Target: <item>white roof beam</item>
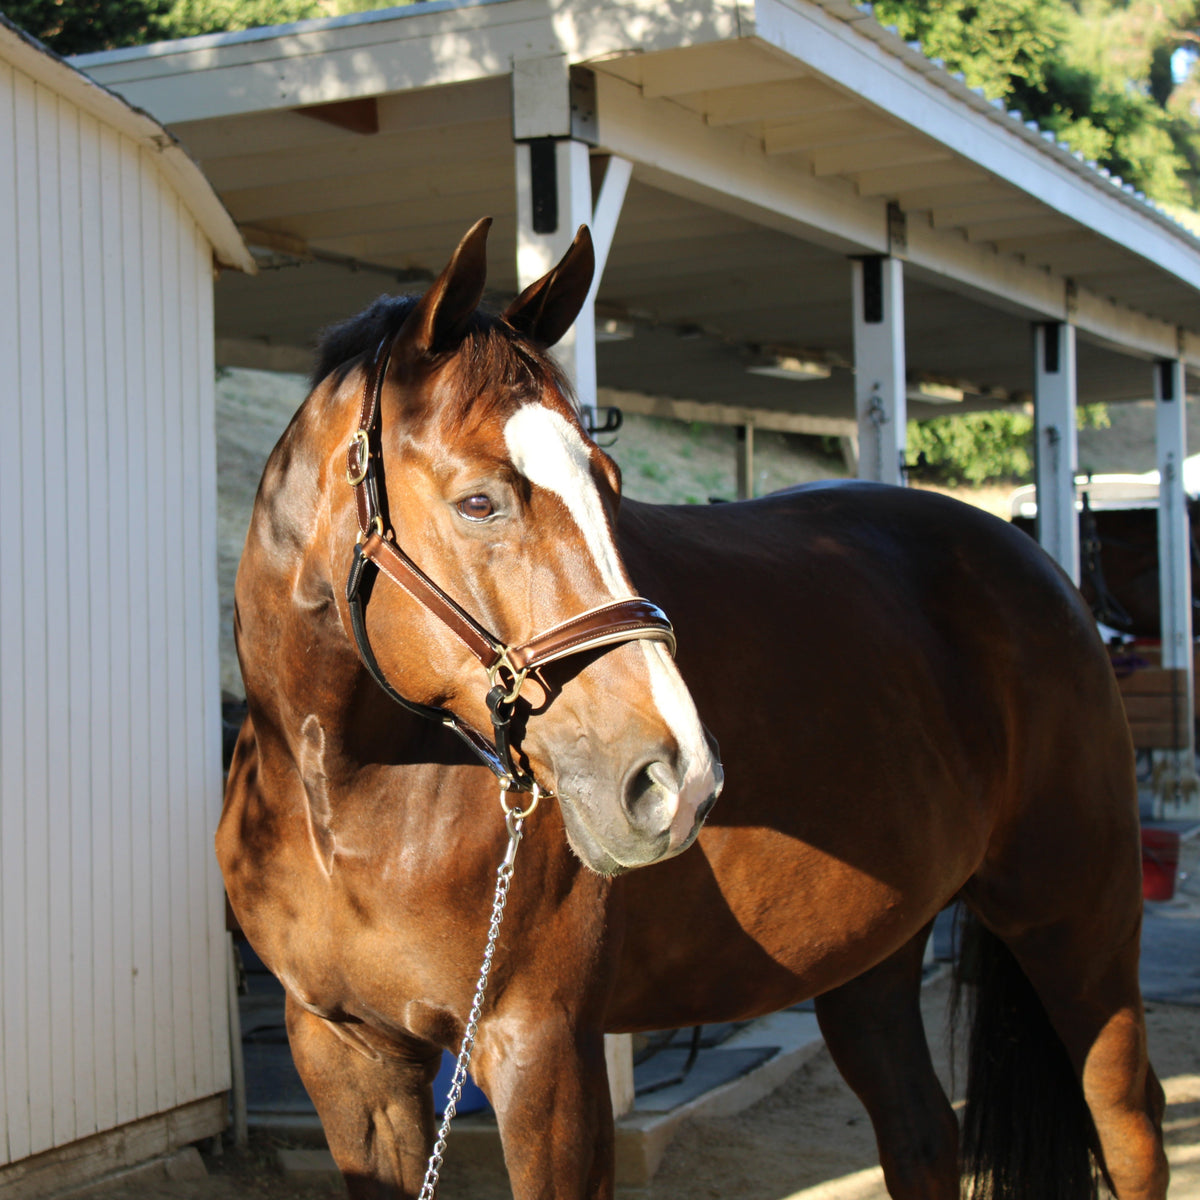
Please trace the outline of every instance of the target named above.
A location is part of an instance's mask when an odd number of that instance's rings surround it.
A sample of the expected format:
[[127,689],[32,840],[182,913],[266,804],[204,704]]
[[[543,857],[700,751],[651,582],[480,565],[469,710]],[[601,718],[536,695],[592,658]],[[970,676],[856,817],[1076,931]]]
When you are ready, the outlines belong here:
[[679,95],[697,91],[792,80],[807,73],[783,56],[772,55],[759,45],[747,42],[737,42],[685,48],[645,58],[641,65],[642,93],[648,99]]
[[1078,228],[1055,214],[1044,212],[1040,215],[1021,215],[995,220],[968,221],[964,223],[967,237],[971,242],[997,242],[1007,239],[1017,239],[1047,237],[1057,237],[1071,234]]
[[1096,239],[1082,230],[1068,226],[1051,231],[1036,232],[1031,230],[1023,233],[1012,229],[1005,234],[996,234],[987,241],[1003,254],[1023,256],[1039,265],[1046,265],[1039,256],[1044,251],[1049,251],[1052,260],[1057,252],[1076,246],[1086,255],[1103,255],[1103,246],[1097,246]]
[[452,140],[414,139],[409,132],[382,132],[370,135],[369,147],[362,144],[362,135],[343,136],[333,143],[325,143],[318,154],[310,147],[292,148],[205,159],[203,167],[213,186],[223,191],[235,188],[240,191],[336,178],[356,178],[366,165],[386,164],[389,169],[407,168],[411,172],[440,171],[443,165],[496,156],[497,146],[507,143],[510,131],[509,122],[490,119],[461,124]]
[[[836,179],[818,179],[789,169],[782,160],[765,156],[759,143],[732,130],[712,129],[698,116],[664,101],[646,101],[635,86],[617,78],[597,73],[597,114],[600,144],[634,162],[634,175],[647,183],[845,254],[887,253],[886,206],[881,198],[856,196]],[[936,231],[926,220],[908,222],[906,259],[929,281],[1029,319],[1066,320],[1068,281],[950,233]],[[1091,297],[1074,318],[1083,334],[1111,335],[1131,322],[1130,351],[1161,356],[1179,340],[1174,325],[1139,315],[1099,297]],[[945,167],[936,165],[895,169],[909,177],[931,174]],[[1200,337],[1194,364],[1200,367]]]
[[[1072,286],[1067,280],[981,246],[938,236],[924,223],[909,222],[907,255],[910,271],[917,267],[920,278],[1021,316],[1047,320],[1070,320],[1088,341],[1127,355],[1149,358],[1171,357],[1178,353],[1181,335],[1177,325],[1125,308],[1085,288]],[[1200,368],[1200,337],[1184,337],[1184,355],[1190,366]]]
[[467,5],[407,10],[404,16],[359,13],[358,20],[319,21],[169,42],[133,50],[78,56],[73,63],[167,124],[308,105],[508,75],[515,59],[563,53],[561,41],[540,0],[512,0],[502,5]]
[[927,139],[912,137],[888,137],[876,141],[851,143],[813,151],[811,157],[813,172],[819,176],[883,170],[890,168],[948,162],[950,154],[936,143]]
[[386,170],[355,176],[352,188],[338,177],[311,181],[302,188],[292,184],[227,191],[223,198],[238,223],[249,223],[270,218],[279,219],[304,213],[336,211],[356,207],[361,200],[388,197],[398,208],[407,200],[439,200],[444,203],[446,198],[465,195],[491,196],[496,188],[510,184],[513,170],[510,149],[506,146],[502,155],[455,164],[445,164],[433,175],[415,175],[410,169]]
[[1184,360],[1193,368],[1200,368],[1200,339],[1192,337],[1183,338],[1177,327],[1159,319],[1119,306],[1089,290],[1079,288],[1072,297],[1072,321],[1081,334],[1086,332],[1089,341],[1124,354],[1131,354],[1148,359],[1173,358],[1181,354],[1181,341]]
[[599,189],[594,201],[591,226],[595,258],[594,276],[589,296],[593,303],[608,259],[632,172],[632,164],[627,160],[613,155],[607,162]]
[[842,109],[820,114],[815,114],[802,121],[768,125],[763,132],[765,150],[769,154],[784,154],[855,142],[869,142],[877,146],[881,139],[904,136],[903,128],[883,120],[874,114],[863,110]]
[[842,112],[860,107],[860,103],[852,94],[838,90],[825,82],[810,78],[796,78],[783,82],[748,85],[694,93],[692,97],[695,104],[705,115],[708,124],[719,127],[805,117],[814,114]]
[[954,204],[951,200],[943,208],[934,204],[931,208],[931,221],[935,229],[955,228],[967,226],[973,222],[983,222],[1022,217],[1035,217],[1044,215],[1045,209],[1034,201],[1006,200],[990,199],[982,202]]
[[[1122,269],[1131,261],[1114,247],[1099,247],[1082,242],[1073,242],[1065,238],[1061,245],[1043,242],[1027,251],[1026,260],[1031,266],[1052,270],[1062,277],[1073,278],[1100,294],[1108,294],[1103,287],[1091,282],[1092,276],[1114,268]],[[1178,288],[1172,288],[1172,294],[1178,297]]]
[[837,180],[818,180],[802,174],[783,161],[766,157],[759,142],[734,129],[712,129],[701,117],[667,101],[647,101],[634,85],[596,70],[598,144],[634,162],[634,176],[652,185],[849,254],[885,251],[885,203],[858,201],[849,185]]
[[971,164],[958,160],[868,169],[863,169],[855,175],[858,193],[865,197],[882,197],[891,198],[909,189],[920,186],[950,185],[977,181],[985,177],[983,172]]
[[[998,181],[978,178],[966,183],[932,186],[920,185],[897,192],[893,198],[903,210],[910,213],[925,210],[932,210],[949,205],[960,205],[964,206],[987,202],[1005,202],[1006,197],[1013,203],[1019,203],[1024,200],[1034,204],[1015,189],[1006,187]],[[1036,204],[1037,212],[1045,211],[1042,206]]]
[[[1062,152],[1027,140],[1027,132],[966,89],[954,95],[948,78],[931,79],[937,68],[920,57],[884,43],[896,40],[880,30],[877,42],[856,31],[874,32],[872,22],[847,23],[812,5],[796,6],[786,0],[755,0],[755,35],[798,60],[801,65],[833,79],[854,81],[855,90],[863,99],[944,145],[950,151],[1103,236],[1127,245],[1136,254],[1200,290],[1200,252],[1183,252],[1179,234],[1166,228],[1153,214]],[[859,180],[864,194],[888,195],[922,185],[916,174],[891,180],[868,172],[875,178]],[[955,182],[952,176],[939,174],[928,183]],[[930,173],[949,172],[949,164],[929,168]]]

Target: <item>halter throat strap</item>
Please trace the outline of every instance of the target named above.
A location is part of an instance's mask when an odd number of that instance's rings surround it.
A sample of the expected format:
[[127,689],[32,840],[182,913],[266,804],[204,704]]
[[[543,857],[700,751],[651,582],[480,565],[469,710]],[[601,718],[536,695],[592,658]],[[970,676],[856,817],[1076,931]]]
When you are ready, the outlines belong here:
[[[673,656],[675,649],[675,632],[663,611],[647,599],[632,597],[600,605],[560,623],[517,646],[509,646],[488,631],[447,594],[401,549],[381,507],[377,466],[381,458],[380,399],[391,351],[391,338],[382,341],[374,354],[364,387],[358,426],[350,442],[347,458],[347,479],[354,490],[359,530],[346,588],[352,631],[361,661],[372,678],[392,700],[413,714],[438,722],[453,730],[511,790],[530,791],[536,781],[515,762],[510,727],[517,698],[528,672],[568,656],[637,639],[663,642]],[[486,701],[493,722],[493,744],[449,710],[409,701],[388,681],[369,643],[365,610],[377,576],[381,574],[404,591],[461,642],[487,673]]]

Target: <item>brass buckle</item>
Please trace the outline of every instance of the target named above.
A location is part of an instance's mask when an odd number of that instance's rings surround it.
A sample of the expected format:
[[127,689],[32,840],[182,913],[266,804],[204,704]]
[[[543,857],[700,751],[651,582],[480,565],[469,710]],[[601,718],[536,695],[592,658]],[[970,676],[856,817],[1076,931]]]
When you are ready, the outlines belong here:
[[[381,515],[375,515],[371,521],[371,532],[375,532],[382,538],[386,537]],[[356,540],[356,544],[362,544],[368,534],[360,529]]]
[[348,466],[346,476],[350,486],[358,486],[366,477],[368,471],[370,456],[368,435],[365,430],[359,429],[352,438],[349,449],[353,449],[357,445],[360,467],[359,472],[355,475]]
[[[518,670],[512,662],[509,656],[509,647],[502,645],[499,649],[500,655],[496,662],[487,669],[489,688],[500,686],[508,689],[501,702],[505,704],[512,704],[518,697],[529,670]],[[510,681],[506,682],[502,679],[497,684],[497,676],[502,669],[508,672],[511,677]]]

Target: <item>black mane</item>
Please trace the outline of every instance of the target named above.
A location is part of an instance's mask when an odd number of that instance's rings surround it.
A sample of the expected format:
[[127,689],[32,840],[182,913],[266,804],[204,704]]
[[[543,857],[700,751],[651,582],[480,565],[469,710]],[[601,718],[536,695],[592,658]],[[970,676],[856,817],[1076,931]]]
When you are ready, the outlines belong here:
[[347,319],[325,328],[319,335],[316,359],[309,384],[314,387],[327,376],[339,368],[345,367],[361,355],[372,353],[383,339],[396,333],[419,299],[418,295],[389,296],[383,294],[365,310]]
[[[518,392],[533,396],[551,386],[570,399],[574,390],[556,363],[537,345],[516,332],[501,316],[479,309],[471,317],[456,356],[458,372],[457,402],[463,414],[486,392],[498,398]],[[317,356],[310,386],[314,387],[331,374],[338,385],[357,364],[372,358],[382,341],[397,334],[421,297],[415,295],[383,296],[361,313],[324,330],[318,340]]]
[[[395,335],[419,300],[421,295],[410,294],[396,296],[382,295],[361,313],[326,328],[319,334],[316,359],[309,386],[314,387],[331,373],[338,371],[340,381],[352,363],[361,356],[372,354],[384,339]],[[496,324],[499,318],[478,310],[470,321],[469,332],[489,330]]]

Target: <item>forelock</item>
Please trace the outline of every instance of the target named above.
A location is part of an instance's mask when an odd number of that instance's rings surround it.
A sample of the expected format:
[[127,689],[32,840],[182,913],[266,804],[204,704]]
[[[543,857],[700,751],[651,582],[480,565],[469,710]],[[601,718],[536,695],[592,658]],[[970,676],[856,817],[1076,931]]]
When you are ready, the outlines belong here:
[[[501,317],[478,309],[473,315],[461,345],[453,352],[454,396],[460,406],[459,417],[481,399],[514,396],[532,398],[551,386],[569,398],[572,394],[569,382],[555,363],[541,349],[517,333]],[[319,337],[316,361],[310,383],[314,387],[331,374],[338,385],[349,371],[377,350],[382,342],[395,336],[421,297],[417,295],[381,296],[370,307],[355,316],[325,329]]]

